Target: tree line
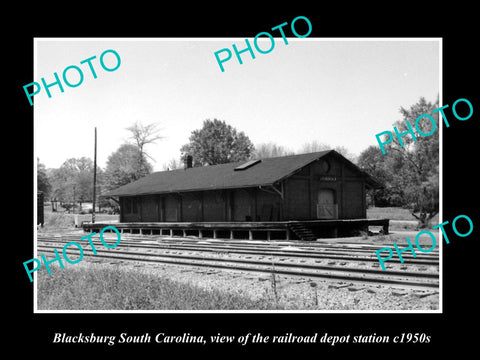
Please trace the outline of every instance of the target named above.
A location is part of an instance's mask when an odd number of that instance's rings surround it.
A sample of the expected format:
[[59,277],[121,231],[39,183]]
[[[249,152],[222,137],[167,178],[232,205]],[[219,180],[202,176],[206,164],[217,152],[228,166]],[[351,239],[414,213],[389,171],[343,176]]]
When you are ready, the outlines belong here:
[[[437,133],[428,137],[419,137],[415,143],[406,135],[402,141],[407,145],[401,147],[397,139],[388,145],[392,151],[384,156],[378,146],[369,146],[357,156],[343,146],[333,148],[379,181],[384,187],[368,193],[369,204],[376,206],[398,206],[409,208],[421,227],[428,226],[431,219],[438,213],[439,179],[439,142]],[[188,142],[181,147],[179,157],[171,159],[163,165],[163,170],[172,170],[183,168],[183,162],[188,155],[193,157],[193,166],[204,166],[243,161],[251,159],[284,156],[332,149],[330,145],[317,141],[305,143],[296,151],[273,142],[253,144],[247,135],[221,120],[215,119],[206,119],[201,128],[192,131]],[[97,166],[97,194],[101,195],[111,190],[139,179],[149,174],[154,170],[150,161],[155,161],[147,152],[148,146],[162,139],[158,124],[145,125],[137,122],[126,129],[129,134],[128,140],[108,157],[105,170]],[[47,169],[37,160],[37,178],[38,190],[43,191],[46,199],[60,202],[65,209],[69,209],[74,203],[91,202],[93,195],[93,161],[89,158],[69,158],[57,169]],[[432,114],[432,109],[438,108],[438,100],[433,104],[420,97],[418,102],[407,108],[400,107],[401,119],[393,124],[400,129],[406,129],[405,121],[413,123],[418,116],[428,113],[434,117],[438,125],[438,113]],[[116,207],[115,203],[111,200],[100,197],[96,202],[102,207]]]

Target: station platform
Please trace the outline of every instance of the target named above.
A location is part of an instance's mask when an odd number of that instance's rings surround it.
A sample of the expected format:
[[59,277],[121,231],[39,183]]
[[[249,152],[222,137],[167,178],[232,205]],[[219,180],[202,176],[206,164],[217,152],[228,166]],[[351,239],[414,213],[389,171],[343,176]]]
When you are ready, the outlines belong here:
[[388,234],[389,224],[389,219],[334,219],[330,220],[286,221],[262,222],[147,222],[131,222],[123,223],[101,222],[83,222],[82,227],[86,232],[100,232],[104,227],[113,226],[121,233],[149,235],[182,236],[194,236],[199,237],[236,239],[291,240],[314,240],[324,237],[328,238],[340,236],[354,236],[359,235],[360,231],[369,232],[368,226],[382,226],[382,234]]

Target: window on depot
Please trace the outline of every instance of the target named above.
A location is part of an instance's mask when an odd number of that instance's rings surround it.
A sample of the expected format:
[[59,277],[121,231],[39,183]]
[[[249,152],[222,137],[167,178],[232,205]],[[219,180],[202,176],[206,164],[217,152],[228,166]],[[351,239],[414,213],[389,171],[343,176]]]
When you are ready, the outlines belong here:
[[136,198],[125,198],[124,201],[124,205],[125,213],[128,214],[134,214],[138,213],[138,199]]

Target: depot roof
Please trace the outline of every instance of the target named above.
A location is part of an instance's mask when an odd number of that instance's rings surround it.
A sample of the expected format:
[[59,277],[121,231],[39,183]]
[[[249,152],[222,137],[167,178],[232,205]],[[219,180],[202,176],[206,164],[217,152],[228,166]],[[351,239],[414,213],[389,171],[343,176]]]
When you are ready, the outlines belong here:
[[104,196],[129,196],[181,192],[239,188],[265,186],[270,186],[292,175],[307,165],[329,154],[346,162],[365,178],[367,186],[375,188],[382,187],[377,181],[334,150],[279,157],[267,158],[254,161],[231,163],[167,171],[155,172],[140,179],[109,192]]

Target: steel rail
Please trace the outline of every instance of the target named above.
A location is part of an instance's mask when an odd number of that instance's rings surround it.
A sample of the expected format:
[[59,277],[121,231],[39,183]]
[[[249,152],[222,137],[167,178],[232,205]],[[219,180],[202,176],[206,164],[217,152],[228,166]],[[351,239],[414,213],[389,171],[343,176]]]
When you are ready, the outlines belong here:
[[[241,271],[256,272],[308,277],[336,280],[350,281],[364,283],[371,283],[410,288],[415,288],[430,289],[439,287],[438,281],[431,280],[439,275],[428,273],[426,277],[424,273],[418,273],[397,272],[389,274],[389,272],[380,272],[379,270],[351,268],[339,268],[301,264],[289,264],[253,261],[252,260],[209,258],[182,256],[176,255],[170,256],[163,254],[141,254],[121,251],[103,250],[98,250],[96,255],[89,251],[84,256],[114,260],[119,260],[179,265],[192,267],[193,266]],[[42,248],[42,251],[49,253],[54,253],[52,247]],[[361,276],[355,275],[346,275],[352,273],[362,273]],[[417,280],[422,277],[426,278],[427,282]],[[285,268],[296,268],[296,271]],[[410,275],[414,280],[408,278]],[[381,273],[381,278],[377,275]],[[318,271],[312,271],[313,268]],[[404,277],[400,280],[398,277]],[[72,254],[73,252],[66,252]]]
[[[268,248],[245,247],[243,248],[239,247],[219,246],[208,244],[176,244],[165,244],[157,243],[153,244],[127,243],[123,242],[116,246],[121,248],[135,247],[147,249],[157,249],[180,250],[220,253],[224,252],[229,253],[271,256],[283,256],[307,258],[345,260],[364,261],[372,261],[377,262],[378,260],[371,252],[365,253],[366,252],[359,253],[352,249],[337,251],[338,249],[327,251],[296,250],[292,251],[284,250],[280,248],[266,247]],[[438,261],[435,257],[426,259],[425,257],[422,259],[415,258],[411,255],[406,256],[402,256],[409,261],[409,264],[424,265],[438,265]],[[53,240],[42,238],[38,242],[50,242],[63,244],[68,240]],[[390,262],[401,263],[400,259],[391,259]],[[102,244],[96,239],[93,244]],[[362,257],[366,254],[371,255],[368,257]]]

